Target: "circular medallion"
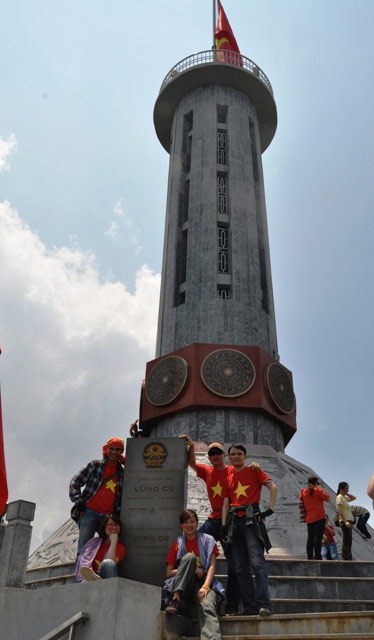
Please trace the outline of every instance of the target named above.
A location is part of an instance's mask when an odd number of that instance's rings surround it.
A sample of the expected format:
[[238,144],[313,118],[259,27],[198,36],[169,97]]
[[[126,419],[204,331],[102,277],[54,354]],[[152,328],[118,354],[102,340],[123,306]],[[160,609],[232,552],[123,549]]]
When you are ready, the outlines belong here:
[[292,413],[295,409],[295,397],[291,380],[287,372],[282,365],[275,363],[270,363],[265,370],[265,377],[268,390],[272,400],[277,408],[283,413],[288,414]]
[[176,356],[168,356],[157,363],[153,368],[146,382],[145,389],[147,398],[152,405],[159,406],[163,406],[172,402],[180,394],[186,383],[188,372],[188,364],[183,358]]
[[242,395],[249,391],[255,382],[256,376],[256,371],[252,361],[244,354],[236,350],[230,349],[220,349],[209,354],[202,363],[200,373],[204,385],[212,392],[217,395],[225,397],[237,397]]

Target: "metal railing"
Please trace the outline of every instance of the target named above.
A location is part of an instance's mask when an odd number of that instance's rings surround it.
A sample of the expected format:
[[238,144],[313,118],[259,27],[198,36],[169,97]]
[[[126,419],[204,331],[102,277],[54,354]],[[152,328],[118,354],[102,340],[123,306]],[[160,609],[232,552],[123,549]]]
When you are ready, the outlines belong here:
[[186,71],[194,67],[211,64],[223,63],[232,66],[239,67],[248,72],[260,80],[274,98],[273,91],[269,80],[266,75],[253,61],[239,53],[226,50],[216,50],[212,49],[193,54],[179,61],[168,73],[162,83],[160,91],[169,83],[175,79],[177,75]]
[[65,622],[60,625],[55,629],[42,637],[40,640],[56,640],[64,635],[69,632],[68,640],[74,640],[76,628],[79,624],[85,623],[91,616],[87,613],[83,612],[79,612],[74,616],[70,618]]

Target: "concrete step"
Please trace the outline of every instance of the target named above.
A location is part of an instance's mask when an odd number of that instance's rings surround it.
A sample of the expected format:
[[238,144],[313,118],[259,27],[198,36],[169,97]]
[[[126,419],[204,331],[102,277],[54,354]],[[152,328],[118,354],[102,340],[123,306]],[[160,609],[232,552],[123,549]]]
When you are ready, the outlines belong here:
[[269,587],[271,597],[294,599],[326,599],[365,600],[373,600],[374,596],[374,578],[335,577],[289,576],[269,576]]
[[[354,640],[359,638],[363,640],[374,640],[374,610],[367,612],[338,612],[285,615],[273,615],[267,618],[262,618],[258,616],[251,616],[223,617],[219,619],[223,640],[284,640],[300,640],[300,638],[314,640],[325,640],[329,639],[344,640]],[[181,616],[168,616],[164,613],[164,636],[166,640],[173,640],[179,637],[198,640],[198,626],[188,626]]]
[[[297,601],[324,600],[344,600],[348,603],[351,601],[355,610],[355,601],[372,601],[374,608],[374,573],[372,578],[352,577],[331,577],[311,576],[307,575],[301,576],[296,576],[291,574],[286,576],[279,576],[269,575],[268,580],[271,600],[299,600]],[[217,576],[224,586],[226,585],[226,576],[218,574]]]
[[[281,559],[279,556],[275,559],[266,558],[266,564],[268,575],[279,576],[285,575],[302,576],[350,577],[374,577],[374,561],[319,561],[294,558],[289,558]],[[225,557],[219,556],[217,563],[217,572],[223,574],[227,574],[227,563]]]
[[374,608],[374,600],[356,600],[320,599],[283,599],[273,598],[271,602],[271,609],[273,614],[290,614],[328,612],[366,611],[372,611]]
[[[303,633],[302,638],[306,640],[373,640],[374,634],[370,633],[317,633],[307,634]],[[257,636],[221,636],[228,640],[300,640],[300,634],[292,635],[287,634],[286,636],[281,635],[271,636],[273,635]],[[188,640],[199,640],[199,635],[195,638],[188,638]],[[186,636],[184,640],[187,640]]]
[[45,587],[63,584],[69,584],[74,582],[74,563],[62,563],[57,565],[48,565],[42,568],[30,569],[26,571],[26,578],[24,584],[24,588],[31,589],[45,588]]
[[258,636],[262,638],[281,637],[305,638],[309,636],[318,638],[320,634],[330,638],[332,634],[343,634],[347,637],[354,637],[354,634],[365,634],[369,637],[374,637],[374,610],[363,612],[336,612],[300,614],[287,614],[273,615],[267,618],[256,616],[247,617],[243,616],[221,618],[220,624],[223,637],[236,636],[242,638],[246,636],[252,638]]

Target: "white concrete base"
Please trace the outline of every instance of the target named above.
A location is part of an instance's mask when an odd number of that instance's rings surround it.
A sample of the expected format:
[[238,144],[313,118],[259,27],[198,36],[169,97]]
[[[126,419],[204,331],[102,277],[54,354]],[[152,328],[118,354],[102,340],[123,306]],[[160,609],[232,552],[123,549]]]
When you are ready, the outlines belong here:
[[113,640],[123,640],[127,638],[134,640],[160,640],[162,636],[162,615],[160,611],[161,588],[121,578],[114,578],[105,580],[86,583],[66,585],[34,590],[7,588],[0,588],[0,615],[1,625],[0,638],[10,640],[38,640],[80,611],[86,611],[90,616],[90,620],[76,629],[76,640],[97,640],[104,637]]

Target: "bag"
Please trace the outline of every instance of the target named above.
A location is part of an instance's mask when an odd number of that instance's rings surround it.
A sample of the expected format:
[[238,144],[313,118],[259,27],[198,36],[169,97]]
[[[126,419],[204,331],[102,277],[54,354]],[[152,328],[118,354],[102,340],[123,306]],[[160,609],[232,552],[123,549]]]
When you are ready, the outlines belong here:
[[305,523],[306,521],[306,509],[303,500],[299,500],[299,521]]

